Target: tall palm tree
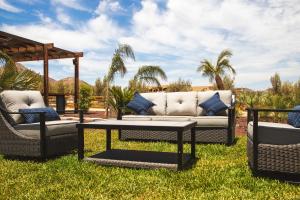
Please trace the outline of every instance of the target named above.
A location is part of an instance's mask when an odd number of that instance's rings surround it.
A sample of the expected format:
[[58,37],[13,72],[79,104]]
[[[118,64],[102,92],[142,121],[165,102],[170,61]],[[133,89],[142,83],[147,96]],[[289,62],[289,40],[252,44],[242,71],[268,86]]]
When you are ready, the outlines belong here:
[[219,90],[224,90],[224,84],[222,78],[225,74],[226,70],[230,71],[231,73],[235,75],[236,73],[235,69],[231,66],[229,59],[232,55],[232,53],[230,50],[226,49],[227,50],[224,50],[219,54],[216,65],[214,65],[209,61],[206,59],[205,58],[202,62],[201,60],[201,64],[197,69],[197,71],[202,73],[202,75],[209,78],[210,82],[213,82],[214,79]]
[[126,65],[125,67],[124,61],[126,58],[130,58],[134,60],[135,60],[135,56],[133,50],[130,45],[126,44],[119,44],[117,49],[116,49],[112,59],[111,65],[109,69],[107,78],[109,83],[113,82],[117,73],[120,73],[121,77],[122,77],[126,74],[127,70]]
[[0,52],[0,91],[8,89],[19,90],[30,89],[28,90],[37,89],[41,80],[41,76],[33,71],[27,69],[23,71],[19,72],[18,71],[16,66],[13,60],[5,53],[1,51]]
[[138,83],[143,84],[153,84],[158,87],[162,87],[161,86],[159,79],[159,78],[163,80],[167,80],[167,77],[165,73],[161,68],[160,66],[156,66],[146,65],[148,66],[143,66],[139,68],[137,72],[134,76],[133,80]]
[[117,49],[115,50],[110,67],[109,68],[107,76],[106,98],[106,118],[108,115],[108,105],[107,101],[109,96],[109,92],[110,84],[114,81],[117,74],[119,73],[123,78],[127,71],[124,61],[126,58],[130,58],[134,60],[135,60],[135,56],[133,50],[130,45],[126,44],[119,44]]

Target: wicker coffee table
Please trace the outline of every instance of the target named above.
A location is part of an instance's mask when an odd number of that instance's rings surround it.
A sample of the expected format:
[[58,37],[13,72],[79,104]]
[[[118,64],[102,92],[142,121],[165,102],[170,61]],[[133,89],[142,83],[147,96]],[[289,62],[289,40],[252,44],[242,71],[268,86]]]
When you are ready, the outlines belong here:
[[[185,122],[163,121],[132,121],[110,120],[101,121],[86,123],[81,123],[77,124],[78,132],[78,160],[83,160],[81,159],[103,165],[123,167],[144,168],[150,169],[153,168],[166,168],[174,170],[181,170],[190,166],[196,161],[195,152],[195,129],[196,122]],[[115,129],[117,130],[123,128],[129,130],[137,130],[162,131],[177,131],[177,153],[169,152],[139,151],[137,150],[112,149],[111,144],[111,130]],[[98,153],[89,157],[84,158],[84,129],[106,129],[106,151]],[[187,131],[191,132],[191,153],[183,153],[183,133]]]

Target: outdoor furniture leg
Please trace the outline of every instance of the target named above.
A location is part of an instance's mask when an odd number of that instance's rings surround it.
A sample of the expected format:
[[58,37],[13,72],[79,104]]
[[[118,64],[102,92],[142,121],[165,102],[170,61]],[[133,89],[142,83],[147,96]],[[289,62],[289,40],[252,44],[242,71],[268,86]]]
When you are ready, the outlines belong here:
[[106,129],[106,150],[108,150],[106,151],[111,150],[111,129]]
[[195,153],[195,145],[196,141],[195,140],[195,128],[192,128],[191,131],[191,155],[192,159],[195,159],[196,158]]
[[42,160],[46,160],[47,156],[47,143],[46,132],[45,117],[45,113],[41,113],[39,114],[40,120],[40,148],[41,156]]
[[183,160],[183,131],[177,131],[177,139],[178,147],[177,160],[178,164],[177,168],[178,170],[182,170]]
[[84,128],[80,127],[78,127],[78,160],[82,160],[84,157]]

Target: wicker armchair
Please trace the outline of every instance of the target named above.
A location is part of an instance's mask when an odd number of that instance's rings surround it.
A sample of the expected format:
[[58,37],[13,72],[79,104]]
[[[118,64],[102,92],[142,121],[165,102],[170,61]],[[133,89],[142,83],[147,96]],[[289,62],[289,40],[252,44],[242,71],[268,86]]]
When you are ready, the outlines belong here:
[[248,121],[247,148],[248,163],[252,171],[255,176],[261,176],[279,179],[285,181],[296,182],[300,182],[300,129],[287,124],[267,122],[263,122],[259,121],[259,112],[300,112],[299,110],[266,109],[247,109],[248,113]]
[[[45,159],[52,156],[57,156],[65,154],[77,148],[77,132],[76,125],[79,121],[64,120],[46,121],[45,112],[35,112],[30,114],[36,114],[40,116],[40,122],[31,124],[13,123],[11,121],[11,116],[20,116],[21,113],[17,111],[8,111],[5,107],[1,107],[5,104],[1,102],[2,106],[0,106],[0,154],[7,156],[18,156]],[[27,95],[34,94],[42,105],[43,103],[40,97],[40,93],[31,91]],[[80,117],[80,121],[83,121],[83,115],[81,111],[79,111]],[[20,97],[26,94],[19,92]],[[17,107],[19,105],[13,104]],[[68,111],[73,113],[75,111]]]

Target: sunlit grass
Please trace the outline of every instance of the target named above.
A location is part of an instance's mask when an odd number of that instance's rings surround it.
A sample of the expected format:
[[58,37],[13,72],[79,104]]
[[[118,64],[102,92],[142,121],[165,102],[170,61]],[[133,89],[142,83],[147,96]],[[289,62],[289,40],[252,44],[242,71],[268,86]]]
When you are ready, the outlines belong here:
[[[65,156],[42,163],[31,161],[26,161],[10,160],[0,157],[0,199],[300,199],[300,187],[272,180],[252,177],[251,173],[247,165],[246,156],[246,137],[241,137],[234,146],[228,147],[224,145],[197,145],[197,156],[199,159],[194,168],[180,172],[175,172],[164,169],[156,170],[145,170],[111,167],[104,167],[85,162],[78,162],[76,154]],[[139,149],[165,151],[176,151],[176,145],[168,143],[154,143],[128,142],[118,141],[116,133],[113,133],[113,148]],[[85,139],[87,155],[92,154],[100,150],[104,150],[105,144],[105,136],[99,132],[87,132]],[[189,146],[185,144],[185,149],[188,150]]]

